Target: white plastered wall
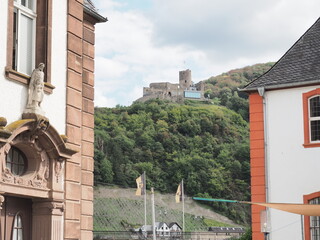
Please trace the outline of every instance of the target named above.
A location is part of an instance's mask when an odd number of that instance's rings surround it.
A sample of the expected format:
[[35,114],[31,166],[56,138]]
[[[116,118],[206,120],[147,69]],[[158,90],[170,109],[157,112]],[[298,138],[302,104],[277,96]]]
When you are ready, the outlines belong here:
[[[50,124],[55,127],[58,132],[65,135],[66,103],[66,84],[67,54],[66,50],[67,44],[66,34],[67,30],[67,4],[65,0],[62,1],[53,1],[52,38],[52,57],[51,84],[55,86],[52,94],[45,94],[42,104],[42,108],[46,114],[44,115],[50,120]],[[7,47],[7,36],[8,0],[0,0],[0,6],[7,6],[5,7],[0,7],[0,30],[1,34],[0,41],[0,95],[1,98],[0,105],[0,117],[5,117],[9,123],[20,119],[26,104],[27,98],[27,86],[14,81],[9,80],[5,78],[6,55]]]
[[65,134],[66,120],[66,92],[67,70],[67,0],[61,1],[52,1],[53,7],[52,17],[53,15],[52,24],[52,50],[51,57],[52,55],[51,66],[51,84],[55,86],[52,95],[46,95],[43,104],[43,109],[46,113],[46,117],[48,117],[51,123],[57,130],[60,134]]
[[[312,86],[314,87],[296,88],[283,90],[269,91],[266,92],[266,110],[267,136],[268,142],[267,146],[269,181],[269,202],[290,203],[303,203],[303,195],[309,194],[315,192],[320,191],[319,179],[320,159],[320,148],[303,148],[304,139],[303,110],[302,93],[311,91],[320,86]],[[278,240],[288,239],[292,240],[302,240],[301,223],[301,216],[276,210],[270,210],[271,218],[271,240]]]

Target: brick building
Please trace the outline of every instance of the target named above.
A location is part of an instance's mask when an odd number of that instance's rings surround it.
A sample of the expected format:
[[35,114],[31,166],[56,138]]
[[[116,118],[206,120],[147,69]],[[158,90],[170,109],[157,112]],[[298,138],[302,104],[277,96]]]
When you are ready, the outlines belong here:
[[[0,0],[0,29],[1,33],[0,42],[0,97],[0,209],[0,239],[40,240],[45,239],[57,240],[66,239],[92,239],[93,217],[93,187],[94,95],[94,56],[95,24],[108,20],[99,14],[90,0]],[[31,74],[39,83],[41,79],[45,82],[34,90],[29,85]],[[29,105],[29,99],[36,90],[38,98],[32,98]],[[38,72],[31,73],[39,65]]]

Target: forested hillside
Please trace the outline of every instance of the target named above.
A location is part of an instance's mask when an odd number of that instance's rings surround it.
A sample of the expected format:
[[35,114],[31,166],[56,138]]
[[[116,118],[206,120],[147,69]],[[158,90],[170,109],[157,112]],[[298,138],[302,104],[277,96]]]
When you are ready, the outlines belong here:
[[[243,200],[250,200],[249,136],[248,119],[248,105],[246,95],[237,92],[237,88],[269,68],[273,64],[256,65],[242,69],[234,70],[216,77],[212,77],[206,81],[206,94],[213,101],[204,103],[188,101],[181,105],[155,99],[144,103],[135,103],[128,107],[104,108],[95,108],[95,184],[103,184],[110,183],[126,187],[136,187],[135,179],[145,171],[147,175],[147,188],[153,187],[158,191],[165,193],[174,193],[180,181],[184,178],[185,192],[188,196],[196,196]],[[244,211],[241,205],[212,204],[216,210],[239,222],[246,222],[248,218],[248,211]]]
[[217,76],[211,77],[205,81],[205,97],[212,99],[215,104],[225,106],[230,109],[235,111],[241,115],[245,120],[248,120],[248,104],[247,100],[248,96],[246,93],[240,92],[239,93],[238,89],[244,86],[248,83],[260,76],[271,68],[274,62],[271,62],[263,64],[256,64],[252,66],[248,66],[240,69],[235,69]]

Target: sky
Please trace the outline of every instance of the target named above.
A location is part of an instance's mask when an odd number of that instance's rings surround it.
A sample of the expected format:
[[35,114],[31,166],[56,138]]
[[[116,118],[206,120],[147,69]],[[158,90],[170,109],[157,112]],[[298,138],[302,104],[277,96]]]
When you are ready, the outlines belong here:
[[201,81],[228,71],[232,69],[240,68],[258,63],[264,63],[278,60],[320,16],[320,0],[173,0],[92,0],[100,14],[108,18],[107,23],[100,23],[96,25],[95,60],[95,106],[102,107],[128,106],[143,95],[143,87],[148,87],[151,82],[165,82],[178,83],[179,71],[190,69],[192,73],[192,79],[194,83]]

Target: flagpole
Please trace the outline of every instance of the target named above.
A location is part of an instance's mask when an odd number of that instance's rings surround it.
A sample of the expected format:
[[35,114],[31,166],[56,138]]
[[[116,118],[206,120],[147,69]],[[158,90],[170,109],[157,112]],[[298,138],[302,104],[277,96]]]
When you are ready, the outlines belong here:
[[146,175],[144,170],[144,184],[143,182],[144,188],[144,208],[145,226],[147,225],[147,206],[146,202],[147,200],[146,185]]
[[182,180],[182,184],[181,182],[182,188],[182,205],[183,219],[183,229],[182,229],[184,233],[185,229],[185,213],[184,198],[184,187],[183,178]]
[[304,240],[304,219],[302,214],[301,217],[301,228],[302,236],[302,240]]
[[152,220],[153,236],[153,240],[156,240],[155,222],[155,213],[154,198],[154,190],[152,186],[151,191],[152,207]]

